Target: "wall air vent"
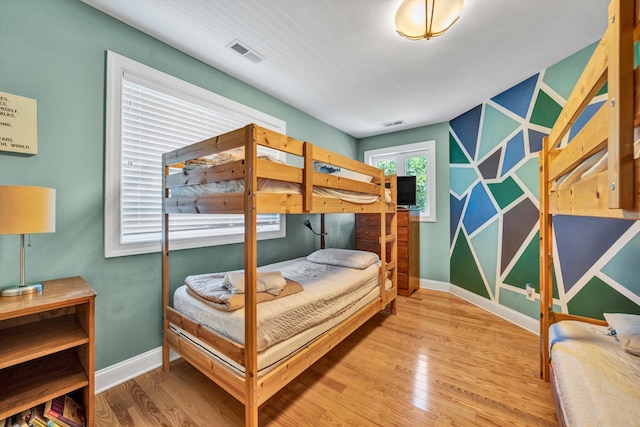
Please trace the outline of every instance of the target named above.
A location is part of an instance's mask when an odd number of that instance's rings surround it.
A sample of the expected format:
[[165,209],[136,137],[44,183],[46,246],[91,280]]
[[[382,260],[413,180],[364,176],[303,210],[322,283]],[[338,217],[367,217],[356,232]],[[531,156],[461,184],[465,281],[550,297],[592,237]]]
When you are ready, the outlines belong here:
[[385,127],[389,127],[396,126],[400,125],[404,123],[404,120],[398,120],[394,121],[383,123],[384,128]]
[[246,45],[247,44],[236,39],[229,43],[226,47],[234,51],[253,62],[258,63],[262,62],[264,58],[258,53],[253,49]]

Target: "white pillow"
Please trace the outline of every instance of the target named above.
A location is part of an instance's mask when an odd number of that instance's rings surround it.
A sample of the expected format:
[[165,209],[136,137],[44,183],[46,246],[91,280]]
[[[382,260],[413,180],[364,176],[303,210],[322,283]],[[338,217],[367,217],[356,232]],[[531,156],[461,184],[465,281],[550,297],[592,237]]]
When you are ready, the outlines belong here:
[[608,324],[615,330],[617,338],[625,351],[640,356],[640,315],[625,314],[617,313],[604,313],[604,316]]
[[323,249],[316,251],[308,256],[307,260],[316,263],[346,267],[360,269],[364,269],[379,261],[378,255],[374,253],[365,251],[346,249],[331,248],[329,249]]

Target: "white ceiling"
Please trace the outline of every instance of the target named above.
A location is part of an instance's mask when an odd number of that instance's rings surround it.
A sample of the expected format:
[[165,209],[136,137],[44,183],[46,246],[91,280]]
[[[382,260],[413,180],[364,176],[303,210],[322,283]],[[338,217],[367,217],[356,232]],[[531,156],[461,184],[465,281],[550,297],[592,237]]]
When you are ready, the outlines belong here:
[[[448,121],[599,39],[606,28],[607,0],[467,0],[459,20],[444,36],[422,41],[409,41],[396,34],[393,23],[395,11],[401,0],[81,0],[88,4],[353,136],[359,138]],[[225,46],[237,38],[265,59],[257,64]],[[386,127],[382,124],[400,120],[405,121],[401,125]]]

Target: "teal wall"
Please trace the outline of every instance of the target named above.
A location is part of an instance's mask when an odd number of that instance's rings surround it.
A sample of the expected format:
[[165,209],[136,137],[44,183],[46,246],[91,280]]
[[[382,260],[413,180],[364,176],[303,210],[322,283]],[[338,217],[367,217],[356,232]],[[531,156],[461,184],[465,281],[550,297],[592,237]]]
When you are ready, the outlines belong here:
[[436,222],[421,222],[420,229],[420,278],[445,282],[449,282],[449,201],[448,197],[449,187],[449,131],[448,122],[433,125],[358,140],[358,158],[363,160],[365,151],[392,146],[435,140],[436,144]]
[[[539,315],[539,300],[527,301],[524,288],[528,282],[539,292],[539,156],[543,137],[548,134],[595,48],[594,44],[537,74],[452,120],[450,124],[450,147],[451,283],[536,319]],[[640,222],[610,219],[569,216],[554,216],[554,263],[555,271],[554,302],[558,311],[603,319],[602,312],[640,313],[640,265],[637,261],[640,254]],[[571,128],[568,142],[606,100],[606,85]]]
[[[105,259],[103,247],[105,95],[106,50],[110,50],[286,121],[288,134],[351,157],[356,157],[356,140],[320,121],[178,51],[76,0],[1,0],[0,5],[0,91],[36,99],[38,107],[38,155],[28,156],[0,151],[0,185],[28,185],[52,187],[57,190],[57,228],[54,234],[33,235],[26,251],[26,281],[35,281],[80,275],[96,290],[96,369],[100,369],[158,347],[161,343],[161,258],[160,253]],[[237,244],[224,246],[173,252],[171,258],[171,281],[174,288],[188,274],[242,267],[243,247]],[[308,218],[317,225],[317,216],[288,216],[286,238],[259,243],[259,263],[263,264],[309,253],[320,244],[301,224]],[[0,284],[18,283],[19,278],[19,236],[0,236]],[[327,217],[328,246],[348,247],[353,241],[353,215],[332,215]]]

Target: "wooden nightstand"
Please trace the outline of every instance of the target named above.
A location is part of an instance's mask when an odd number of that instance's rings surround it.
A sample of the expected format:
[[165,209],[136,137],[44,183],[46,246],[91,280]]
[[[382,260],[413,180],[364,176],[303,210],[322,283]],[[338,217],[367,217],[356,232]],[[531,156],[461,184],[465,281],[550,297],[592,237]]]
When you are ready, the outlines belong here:
[[[409,297],[419,286],[419,252],[420,248],[419,241],[419,211],[398,208],[397,212],[398,258],[398,294]],[[370,251],[380,255],[379,235],[380,231],[380,214],[357,214],[355,226],[355,249]],[[392,217],[387,213],[387,228]],[[387,253],[389,253],[390,244],[388,244]]]
[[0,420],[61,395],[74,393],[85,408],[86,427],[94,426],[94,328],[95,292],[79,277],[68,278],[43,282],[44,286],[42,293],[0,298]]

